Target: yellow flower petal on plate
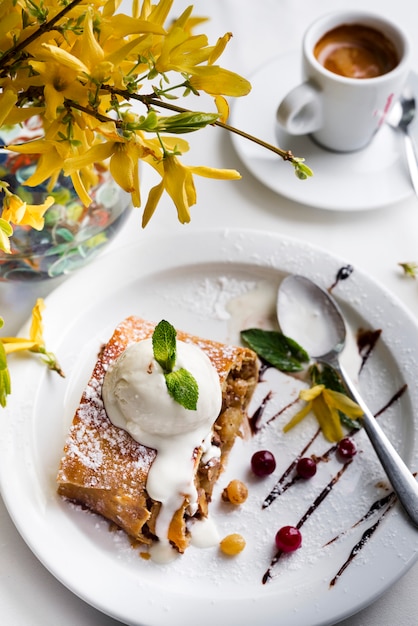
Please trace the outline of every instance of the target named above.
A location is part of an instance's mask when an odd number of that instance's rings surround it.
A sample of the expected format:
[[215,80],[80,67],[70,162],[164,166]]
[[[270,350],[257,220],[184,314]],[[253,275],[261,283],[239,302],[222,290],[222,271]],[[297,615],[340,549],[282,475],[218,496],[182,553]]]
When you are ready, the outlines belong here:
[[348,416],[354,419],[361,417],[363,415],[363,411],[359,405],[346,395],[340,392],[328,389],[325,389],[323,393],[325,400],[329,406],[334,408],[342,412]]
[[329,441],[334,443],[340,441],[344,435],[338,411],[327,404],[323,395],[320,395],[313,401],[312,406],[313,411],[325,438]]
[[302,421],[310,412],[312,408],[312,403],[307,403],[306,406],[296,413],[287,424],[283,427],[283,432],[287,432]]
[[306,389],[301,390],[299,394],[299,397],[303,400],[307,402],[309,402],[320,396],[325,388],[326,387],[322,384],[320,385],[316,385],[313,387]]

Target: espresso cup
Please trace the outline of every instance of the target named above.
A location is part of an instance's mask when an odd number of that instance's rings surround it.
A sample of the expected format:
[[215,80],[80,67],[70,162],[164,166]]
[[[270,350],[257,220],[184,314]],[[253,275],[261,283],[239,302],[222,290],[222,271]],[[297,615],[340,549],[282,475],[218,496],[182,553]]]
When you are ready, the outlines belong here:
[[359,150],[367,145],[382,125],[393,104],[400,95],[409,73],[409,43],[403,32],[393,23],[379,16],[359,11],[339,11],[322,17],[310,26],[304,35],[302,53],[302,75],[304,81],[288,93],[281,102],[277,111],[277,122],[289,133],[295,135],[311,135],[315,141],[325,148],[335,151],[344,152]]

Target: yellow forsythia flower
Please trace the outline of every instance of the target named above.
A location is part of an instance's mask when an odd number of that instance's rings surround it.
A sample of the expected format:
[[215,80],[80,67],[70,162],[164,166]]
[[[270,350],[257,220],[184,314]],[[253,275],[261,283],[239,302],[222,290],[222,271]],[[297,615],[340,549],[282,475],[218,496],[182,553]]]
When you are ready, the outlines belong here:
[[321,384],[300,391],[299,397],[307,403],[283,428],[285,433],[302,421],[312,410],[326,439],[332,442],[337,442],[344,437],[339,412],[341,412],[353,419],[357,419],[363,415],[363,411],[356,403],[343,393],[331,390]]
[[0,341],[6,355],[15,352],[26,350],[42,355],[42,360],[47,364],[49,368],[56,371],[63,377],[63,373],[53,353],[46,350],[43,334],[43,328],[42,313],[45,307],[43,299],[38,298],[32,312],[32,319],[28,338],[14,337],[1,337]]
[[7,194],[4,200],[2,218],[6,221],[18,225],[27,225],[37,230],[42,230],[44,226],[44,214],[54,203],[54,199],[49,195],[43,203],[38,205],[31,205],[24,202],[15,194]]
[[162,161],[163,170],[162,177],[162,181],[152,189],[149,194],[148,199],[143,215],[142,226],[145,227],[153,214],[164,189],[173,201],[176,207],[179,221],[187,224],[190,220],[190,207],[196,203],[196,193],[193,178],[193,174],[210,178],[227,180],[228,179],[240,179],[240,174],[234,170],[213,168],[201,166],[185,166],[172,154],[167,154]]

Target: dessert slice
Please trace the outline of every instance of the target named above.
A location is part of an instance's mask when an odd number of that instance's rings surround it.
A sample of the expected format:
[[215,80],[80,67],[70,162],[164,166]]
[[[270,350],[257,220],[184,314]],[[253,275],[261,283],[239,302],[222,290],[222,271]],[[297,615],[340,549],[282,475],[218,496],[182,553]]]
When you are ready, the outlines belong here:
[[[206,517],[214,486],[227,461],[228,455],[237,436],[241,436],[246,425],[246,409],[258,378],[257,358],[254,352],[246,348],[231,346],[193,336],[183,332],[177,332],[178,343],[196,347],[208,357],[210,367],[214,370],[217,388],[209,391],[207,400],[213,403],[212,396],[219,392],[219,403],[207,433],[200,428],[193,430],[195,439],[186,434],[169,431],[171,422],[179,419],[177,413],[178,407],[174,407],[175,419],[170,414],[155,416],[148,408],[143,410],[151,426],[139,426],[131,421],[130,411],[135,413],[135,403],[142,390],[131,387],[130,376],[133,363],[140,365],[135,349],[150,342],[155,328],[154,324],[137,317],[129,317],[118,326],[110,340],[102,349],[74,417],[66,443],[57,478],[59,494],[103,516],[125,530],[135,541],[152,546],[156,544],[174,546],[177,552],[183,553],[189,542],[190,534],[187,523],[193,518]],[[147,483],[155,459],[164,456],[173,463],[164,465],[164,472],[154,473],[152,493]],[[180,467],[190,472],[191,489],[175,479]],[[146,446],[141,438],[141,429],[151,431],[158,419],[159,435],[145,436]],[[151,390],[156,396],[167,394],[165,389],[153,391],[153,387],[137,383],[148,389],[148,403]],[[156,365],[150,358],[144,374],[150,374]],[[160,442],[162,437],[164,445],[153,447],[148,442]],[[164,436],[164,423],[167,419],[168,435]],[[119,419],[121,413],[125,413],[126,423]],[[159,485],[164,496],[158,499]],[[167,397],[163,402],[174,402]]]

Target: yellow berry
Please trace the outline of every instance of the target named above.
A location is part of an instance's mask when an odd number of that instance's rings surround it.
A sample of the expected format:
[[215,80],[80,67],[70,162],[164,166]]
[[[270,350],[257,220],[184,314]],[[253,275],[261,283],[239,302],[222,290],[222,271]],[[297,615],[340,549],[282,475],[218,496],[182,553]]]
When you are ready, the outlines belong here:
[[236,479],[231,481],[224,490],[222,494],[222,499],[231,503],[235,505],[241,504],[245,502],[248,496],[248,490],[246,486],[242,481]]
[[242,552],[246,545],[245,539],[241,535],[237,533],[232,534],[228,535],[220,542],[220,548],[223,553],[229,556],[234,556]]

